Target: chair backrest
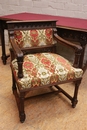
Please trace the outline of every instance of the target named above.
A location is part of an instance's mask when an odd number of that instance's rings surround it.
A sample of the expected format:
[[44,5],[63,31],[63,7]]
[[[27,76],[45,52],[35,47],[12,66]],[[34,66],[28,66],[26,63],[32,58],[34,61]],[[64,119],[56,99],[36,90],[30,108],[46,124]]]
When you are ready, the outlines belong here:
[[33,47],[37,47],[45,45],[49,45],[54,44],[53,37],[53,32],[52,28],[48,28],[50,29],[41,29],[37,30],[39,29],[29,30],[23,30],[25,31],[21,30],[18,30],[14,32],[14,35],[15,41],[18,45],[20,48]]
[[[55,46],[55,42],[53,36],[54,30],[56,27],[56,20],[51,20],[47,21],[45,20],[43,21],[13,21],[7,22],[8,26],[8,30],[10,38],[11,40],[14,36],[14,40],[17,45],[23,50],[29,50],[27,49],[35,50],[32,52],[36,52],[38,50],[43,51],[48,51],[48,50],[53,52],[55,49],[54,50]],[[42,50],[41,49],[42,47]]]

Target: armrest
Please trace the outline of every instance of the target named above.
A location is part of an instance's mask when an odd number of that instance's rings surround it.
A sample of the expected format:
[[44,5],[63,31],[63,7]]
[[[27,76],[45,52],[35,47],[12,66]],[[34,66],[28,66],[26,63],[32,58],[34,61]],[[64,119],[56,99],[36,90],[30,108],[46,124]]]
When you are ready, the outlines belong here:
[[23,53],[16,43],[15,44],[14,38],[11,38],[10,41],[12,48],[17,58],[23,57]]
[[56,34],[54,34],[54,38],[58,41],[59,41],[63,44],[65,44],[70,47],[72,48],[76,51],[80,51],[81,52],[82,51],[82,47],[79,45],[74,44],[71,42],[64,39],[58,35]]
[[54,33],[54,39],[62,44],[67,46],[71,48],[75,51],[75,58],[73,66],[76,67],[82,68],[82,66],[80,66],[80,58],[82,51],[82,47],[80,45],[74,44],[73,43],[62,38],[56,33]]
[[10,41],[12,48],[13,52],[15,55],[17,59],[18,67],[18,77],[21,78],[23,77],[23,71],[22,67],[23,61],[23,53],[16,43],[15,44],[14,38],[11,38]]

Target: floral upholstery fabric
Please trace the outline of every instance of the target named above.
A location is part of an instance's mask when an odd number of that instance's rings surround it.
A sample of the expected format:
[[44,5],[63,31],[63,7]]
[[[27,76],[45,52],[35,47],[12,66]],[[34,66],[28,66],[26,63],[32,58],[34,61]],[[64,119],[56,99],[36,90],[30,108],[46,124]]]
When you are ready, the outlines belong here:
[[14,36],[15,41],[19,46],[21,48],[30,47],[41,46],[45,45],[54,44],[53,39],[53,31],[50,27],[50,29],[46,29],[34,30],[29,30],[21,31],[19,30],[14,32],[15,36],[14,34],[15,38]]
[[[79,69],[72,67],[70,63],[65,59],[59,55],[51,53],[36,53],[38,54],[33,54],[25,55],[23,65],[23,71],[24,77],[20,79],[18,77],[17,82],[22,86],[20,87],[25,88],[38,87],[41,86],[39,87],[46,85],[60,83],[63,81],[74,79],[82,77],[83,72],[82,69]],[[12,61],[12,66],[14,70],[14,72],[16,75],[17,78],[18,67],[16,59]]]

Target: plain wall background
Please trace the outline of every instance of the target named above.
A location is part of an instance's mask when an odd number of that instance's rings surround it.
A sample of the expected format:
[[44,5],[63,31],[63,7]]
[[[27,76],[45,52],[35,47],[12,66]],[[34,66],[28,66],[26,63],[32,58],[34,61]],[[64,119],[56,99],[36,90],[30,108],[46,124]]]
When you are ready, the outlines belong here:
[[70,17],[81,18],[86,19],[87,17],[87,0],[0,0],[0,16],[5,15],[17,13],[24,12],[38,13],[43,14],[49,14],[53,15],[66,16]]

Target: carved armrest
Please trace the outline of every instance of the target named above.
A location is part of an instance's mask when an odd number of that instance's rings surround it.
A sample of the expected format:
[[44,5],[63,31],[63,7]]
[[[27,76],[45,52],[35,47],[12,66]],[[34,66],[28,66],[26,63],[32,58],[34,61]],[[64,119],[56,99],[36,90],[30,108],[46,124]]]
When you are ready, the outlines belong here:
[[16,59],[17,57],[18,70],[18,77],[21,78],[23,77],[23,71],[22,67],[23,61],[23,53],[16,43],[15,44],[14,38],[11,38],[10,41],[12,48],[12,49],[14,52]]
[[54,35],[54,39],[60,43],[67,46],[68,47],[72,48],[75,52],[75,57],[73,66],[76,67],[82,68],[82,66],[80,66],[80,58],[82,50],[82,47],[80,45],[74,44],[73,43],[62,38],[56,33]]

